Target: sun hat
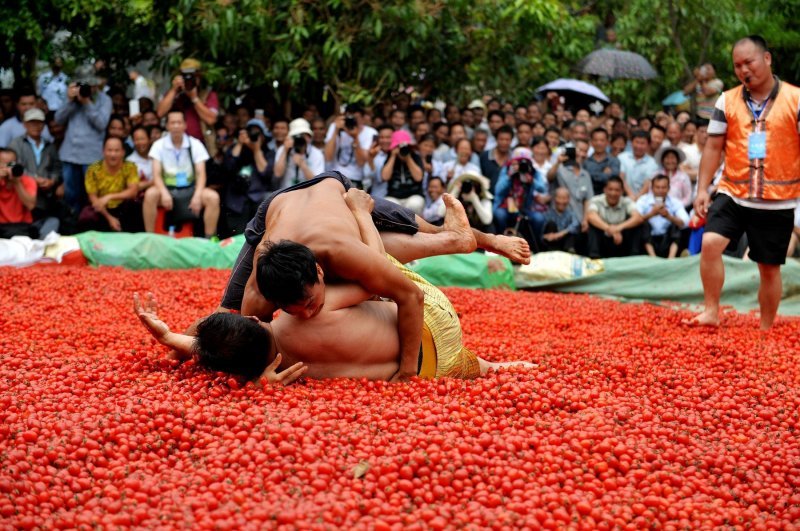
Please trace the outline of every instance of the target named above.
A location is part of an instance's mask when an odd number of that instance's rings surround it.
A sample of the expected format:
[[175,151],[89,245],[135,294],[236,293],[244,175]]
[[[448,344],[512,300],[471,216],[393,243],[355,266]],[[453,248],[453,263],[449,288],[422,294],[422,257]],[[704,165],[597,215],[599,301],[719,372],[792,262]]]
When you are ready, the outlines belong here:
[[272,137],[268,131],[264,122],[256,118],[254,118],[249,120],[246,124],[246,130],[254,126],[259,128],[265,137]]
[[199,60],[192,58],[188,58],[183,60],[180,66],[179,70],[183,73],[194,73],[201,70],[201,63]]
[[447,191],[452,194],[457,187],[460,190],[462,184],[466,181],[477,182],[481,188],[481,198],[493,199],[493,195],[490,191],[491,184],[489,179],[482,175],[472,172],[464,172],[449,182],[447,186]]
[[96,75],[94,65],[81,65],[74,70],[73,80],[79,84],[86,84],[92,86],[99,84],[99,79]]
[[406,130],[401,129],[397,131],[394,131],[392,135],[391,140],[390,150],[392,150],[399,146],[403,144],[409,145],[413,143],[410,135]]
[[45,122],[45,116],[44,112],[40,109],[36,108],[32,108],[27,110],[24,114],[23,118],[23,122],[34,121],[40,121]]
[[475,99],[469,103],[467,107],[469,109],[481,108],[485,111],[487,108],[484,102],[480,99]]
[[289,130],[288,137],[294,137],[303,134],[312,135],[311,127],[308,121],[303,118],[298,118],[291,121],[289,125]]
[[658,164],[663,167],[663,158],[667,153],[671,152],[675,153],[678,158],[678,164],[684,163],[686,156],[682,149],[671,145],[667,146],[662,146],[656,153],[654,157]]

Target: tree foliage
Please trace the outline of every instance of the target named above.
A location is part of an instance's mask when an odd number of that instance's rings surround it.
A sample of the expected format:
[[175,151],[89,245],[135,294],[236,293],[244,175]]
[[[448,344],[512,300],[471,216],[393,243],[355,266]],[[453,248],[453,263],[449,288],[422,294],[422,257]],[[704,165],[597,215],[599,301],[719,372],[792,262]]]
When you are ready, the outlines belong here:
[[645,55],[661,74],[653,82],[592,80],[611,96],[632,108],[657,108],[659,100],[689,80],[693,66],[711,61],[728,85],[734,83],[728,54],[733,40],[758,30],[775,46],[779,69],[788,80],[798,80],[800,36],[792,24],[800,14],[800,2],[717,0],[712,8],[703,0],[614,0],[583,5],[577,0],[179,0],[173,2],[85,0],[25,0],[0,5],[0,35],[9,54],[0,57],[0,66],[13,66],[18,76],[32,77],[34,60],[52,56],[52,38],[60,29],[72,32],[62,49],[78,61],[101,57],[124,76],[124,67],[148,58],[166,70],[174,70],[184,56],[195,56],[209,66],[207,77],[225,91],[236,93],[254,86],[271,91],[274,80],[279,82],[275,97],[280,100],[318,101],[324,98],[372,103],[408,85],[424,95],[462,103],[487,91],[521,102],[533,96],[536,87],[558,77],[578,77],[571,67],[594,48],[595,29],[610,9],[615,15],[620,47]]

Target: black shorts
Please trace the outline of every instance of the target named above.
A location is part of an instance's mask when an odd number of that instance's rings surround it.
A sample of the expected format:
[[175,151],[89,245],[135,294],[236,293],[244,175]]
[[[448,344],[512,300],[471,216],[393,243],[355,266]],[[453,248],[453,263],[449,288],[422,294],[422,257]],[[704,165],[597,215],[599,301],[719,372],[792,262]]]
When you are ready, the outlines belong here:
[[[354,185],[338,171],[327,171],[312,179],[273,193],[266,197],[259,207],[254,217],[248,224],[245,230],[245,242],[234,265],[221,302],[222,307],[240,312],[246,284],[252,272],[255,249],[263,239],[266,229],[266,217],[269,206],[274,198],[279,195],[291,191],[308,188],[327,178],[332,178],[341,182],[345,192]],[[414,211],[383,199],[375,199],[372,215],[373,222],[379,231],[402,233],[412,235],[419,230]]]
[[167,187],[173,201],[173,208],[169,211],[165,213],[163,230],[167,231],[169,226],[175,226],[185,222],[199,220],[199,216],[195,215],[189,207],[192,198],[195,192],[195,185],[179,188],[173,187]]
[[709,209],[705,231],[718,234],[733,241],[738,241],[743,233],[747,234],[750,249],[749,256],[755,262],[768,265],[784,265],[794,224],[794,209],[768,210],[745,207],[738,204],[729,196],[725,194],[717,194],[714,199]]

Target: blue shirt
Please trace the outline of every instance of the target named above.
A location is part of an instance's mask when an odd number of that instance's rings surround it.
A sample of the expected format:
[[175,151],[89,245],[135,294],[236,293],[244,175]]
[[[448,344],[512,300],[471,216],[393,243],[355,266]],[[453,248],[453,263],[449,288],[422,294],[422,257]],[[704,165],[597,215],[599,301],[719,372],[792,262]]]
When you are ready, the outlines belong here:
[[[671,216],[681,219],[684,227],[689,223],[689,217],[685,209],[682,204],[671,196],[667,196],[665,202],[666,207]],[[661,215],[652,216],[648,221],[651,228],[651,234],[655,236],[660,236],[666,234],[672,224],[668,219]],[[652,210],[655,203],[655,197],[651,191],[638,199],[636,203],[636,207],[640,214],[645,215]]]
[[654,158],[648,154],[639,159],[635,159],[632,153],[623,152],[618,157],[620,164],[620,170],[629,186],[635,194],[638,194],[646,181],[652,178],[658,172],[659,167]]
[[566,230],[571,234],[577,234],[580,226],[580,222],[568,205],[564,212],[559,213],[554,207],[550,207],[545,216],[545,225],[549,222],[553,222],[559,232]]
[[59,151],[59,156],[62,161],[74,164],[87,165],[103,158],[103,143],[106,128],[111,114],[112,104],[110,97],[100,91],[95,95],[90,103],[83,105],[73,100],[69,101],[55,113],[55,118],[58,123],[66,126],[65,137]]

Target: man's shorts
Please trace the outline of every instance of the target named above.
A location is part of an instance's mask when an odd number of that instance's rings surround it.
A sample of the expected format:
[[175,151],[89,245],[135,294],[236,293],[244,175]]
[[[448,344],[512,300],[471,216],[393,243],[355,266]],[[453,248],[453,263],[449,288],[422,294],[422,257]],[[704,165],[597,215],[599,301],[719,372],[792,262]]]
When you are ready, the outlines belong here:
[[462,345],[462,331],[457,313],[452,304],[441,291],[392,257],[387,255],[388,259],[410,280],[416,284],[424,293],[424,319],[419,376],[431,378],[447,377],[469,379],[480,376],[480,366],[476,355]]
[[170,225],[177,225],[181,223],[195,220],[199,217],[193,213],[189,207],[192,198],[195,192],[195,185],[179,188],[171,187],[167,187],[173,201],[173,208],[167,212],[164,218],[164,223],[167,227],[164,227],[164,231]]
[[[312,179],[272,193],[266,197],[259,207],[253,219],[249,222],[245,231],[245,242],[233,267],[221,304],[223,308],[240,311],[246,284],[252,270],[255,250],[263,238],[266,230],[266,214],[271,203],[278,195],[288,192],[308,188],[315,185],[325,179],[332,178],[341,182],[345,192],[354,185],[338,171],[327,171]],[[419,230],[414,211],[382,199],[375,199],[372,215],[373,222],[379,231],[394,232],[413,235]]]
[[794,209],[774,210],[768,210],[745,207],[738,204],[728,195],[720,193],[716,195],[709,209],[705,231],[718,234],[733,241],[737,241],[746,233],[750,249],[749,256],[755,262],[768,265],[784,265],[793,228],[794,218]]

